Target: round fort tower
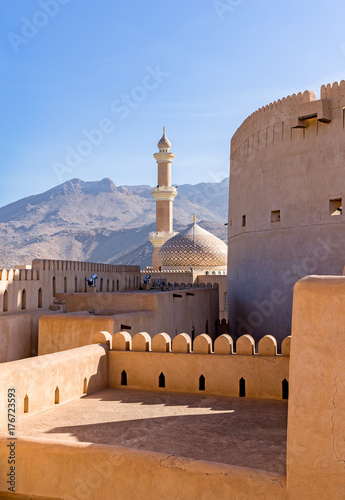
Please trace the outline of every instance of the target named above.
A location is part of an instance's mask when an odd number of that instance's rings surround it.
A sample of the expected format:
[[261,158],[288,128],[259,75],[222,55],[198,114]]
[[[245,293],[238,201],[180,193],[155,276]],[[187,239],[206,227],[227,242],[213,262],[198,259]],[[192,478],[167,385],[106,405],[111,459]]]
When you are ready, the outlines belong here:
[[292,306],[293,286],[302,277],[313,274],[341,275],[345,264],[345,217],[342,213],[342,204],[345,197],[345,81],[321,87],[321,98],[317,100],[316,93],[308,91],[288,97],[261,108],[246,119],[233,136],[231,143],[230,184],[228,234],[228,289],[229,319],[233,334],[239,335],[250,334],[258,341],[264,335],[270,334],[281,340],[290,334]]

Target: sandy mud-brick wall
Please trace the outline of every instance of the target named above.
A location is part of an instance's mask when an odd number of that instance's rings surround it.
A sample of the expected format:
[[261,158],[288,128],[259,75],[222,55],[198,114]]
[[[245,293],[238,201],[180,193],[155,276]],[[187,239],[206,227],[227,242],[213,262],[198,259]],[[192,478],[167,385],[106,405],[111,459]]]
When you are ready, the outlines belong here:
[[[57,442],[53,440],[26,439],[18,439],[17,492],[67,500],[84,499],[100,500],[109,499],[123,500],[134,499],[159,499],[174,500],[179,499],[222,500],[229,498],[256,498],[262,500],[281,500],[285,499],[286,485],[285,477],[277,474],[208,462],[199,461],[188,458],[169,456],[165,454],[145,452],[110,446],[84,443]],[[6,463],[6,446],[0,440],[0,463]],[[6,488],[4,475],[0,474],[0,490]]]
[[292,332],[290,378],[291,385],[288,418],[287,458],[288,498],[293,500],[301,498],[305,500],[340,500],[344,498],[345,484],[345,446],[344,433],[345,411],[345,277],[309,277],[301,280],[295,285]]
[[91,345],[85,347],[38,357],[0,364],[0,399],[3,403],[0,407],[0,425],[5,425],[7,421],[7,394],[8,388],[14,388],[16,397],[16,419],[24,416],[54,407],[55,404],[59,404],[76,399],[87,393],[91,393],[108,387],[108,360],[107,353],[109,348],[105,345]]
[[112,349],[109,353],[109,386],[114,388],[180,392],[271,399],[287,399],[289,380],[289,356],[290,336],[284,340],[282,348],[283,355],[277,355],[277,342],[271,335],[260,340],[257,354],[253,338],[245,336],[237,340],[235,355],[232,338],[228,335],[222,335],[216,339],[213,351],[211,338],[206,333],[196,337],[191,352],[192,342],[188,334],[180,334],[172,339],[164,332],[151,338],[146,332],[136,334],[133,338],[126,332],[119,332],[113,338]]
[[341,210],[345,197],[344,176],[345,154],[345,81],[321,88],[321,99],[317,99],[316,94],[310,91],[290,96],[265,106],[248,117],[233,136],[231,143],[231,155],[228,236],[228,287],[229,315],[231,332],[238,335],[251,334],[257,342],[263,335],[272,334],[279,340],[290,334],[293,290],[294,284],[303,277],[311,274],[330,275],[342,275],[345,259],[345,247],[343,243],[345,216]]

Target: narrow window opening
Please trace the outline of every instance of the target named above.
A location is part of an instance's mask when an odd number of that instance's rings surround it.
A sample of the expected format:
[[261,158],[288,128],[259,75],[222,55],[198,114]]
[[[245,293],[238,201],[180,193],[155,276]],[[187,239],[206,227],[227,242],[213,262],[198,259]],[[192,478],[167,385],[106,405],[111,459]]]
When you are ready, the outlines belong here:
[[117,280],[116,285],[116,290],[119,291],[119,280]]
[[111,280],[107,279],[107,292],[111,291],[110,290],[110,281]]
[[60,397],[59,392],[59,388],[57,385],[55,392],[55,404],[59,404]]
[[286,401],[289,397],[289,384],[287,380],[285,378],[282,382],[282,399],[286,399]]
[[22,292],[21,309],[24,310],[26,309],[26,292],[25,288]]
[[125,370],[123,370],[121,374],[121,386],[127,386],[127,374]]
[[342,198],[339,198],[335,199],[330,199],[329,202],[329,215],[332,216],[341,215],[342,213]]
[[83,383],[83,394],[87,394],[87,379],[85,376]]
[[103,290],[103,278],[101,278],[100,281],[100,292],[104,291]]
[[86,294],[87,290],[87,278],[85,278],[84,283],[84,291]]
[[38,308],[42,308],[43,304],[42,295],[42,288],[39,288],[38,293]]
[[244,397],[246,396],[245,383],[245,379],[242,377],[239,382],[239,397]]
[[3,296],[3,312],[7,312],[8,310],[8,292],[6,289]]
[[116,291],[115,290],[115,281],[113,278],[112,283],[112,292]]
[[205,391],[205,379],[204,375],[201,375],[199,378],[199,391]]
[[272,223],[276,222],[279,222],[280,220],[280,210],[273,210],[275,211],[271,211],[271,221]]
[[64,277],[64,293],[67,293],[67,279],[68,278]]
[[242,227],[246,227],[246,215],[242,215]]
[[29,399],[27,394],[24,399],[24,413],[28,413],[29,411]]
[[78,279],[79,278],[75,277],[75,293],[79,292],[78,291]]
[[159,376],[159,388],[165,388],[165,377],[163,373],[162,372]]

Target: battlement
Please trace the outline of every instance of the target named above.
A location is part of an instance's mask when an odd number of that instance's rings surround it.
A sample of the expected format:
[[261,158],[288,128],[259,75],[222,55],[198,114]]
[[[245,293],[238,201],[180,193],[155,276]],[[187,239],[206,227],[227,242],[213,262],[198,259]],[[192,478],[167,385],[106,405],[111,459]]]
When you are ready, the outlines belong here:
[[58,260],[39,259],[35,259],[32,263],[32,268],[38,271],[72,271],[95,272],[117,273],[122,272],[140,272],[140,266],[113,265],[98,263],[76,261]]
[[109,357],[109,387],[148,390],[164,390],[176,392],[198,393],[202,391],[206,394],[261,398],[266,399],[287,399],[288,393],[290,342],[292,338],[288,337],[282,342],[282,355],[277,354],[277,341],[271,335],[260,339],[256,353],[254,339],[247,334],[238,339],[235,346],[231,337],[226,334],[219,336],[213,344],[212,339],[205,333],[197,336],[194,340],[186,333],[177,334],[173,339],[166,333],[160,333],[151,338],[147,332],[140,332],[133,336],[126,332],[119,332],[112,336],[103,331],[104,338],[94,337],[94,342],[106,343],[110,346]]
[[5,281],[9,282],[16,281],[37,281],[38,279],[38,273],[36,269],[1,269],[0,272],[0,281]]
[[194,343],[188,334],[182,333],[176,336],[172,339],[167,333],[159,333],[152,338],[148,333],[144,332],[138,333],[132,337],[128,332],[118,332],[113,337],[111,348],[116,351],[161,352],[170,353],[230,355],[261,356],[279,356],[290,357],[290,352],[291,336],[286,337],[281,344],[281,355],[277,354],[277,341],[273,336],[269,335],[262,338],[259,342],[256,350],[254,338],[249,335],[244,335],[238,338],[235,344],[230,335],[225,334],[218,337],[214,342],[214,351],[212,340],[210,336],[204,333],[195,337]]
[[[300,116],[309,118],[316,117],[320,122],[329,123],[331,120],[331,110],[336,108],[345,106],[345,80],[322,86],[320,93],[320,100],[318,100],[315,92],[307,90],[297,94],[293,94],[270,103],[262,107],[255,111],[244,120],[233,136],[231,150],[232,155],[236,151],[254,134],[262,132],[275,125],[278,129],[266,133],[272,137],[265,137],[265,144],[274,144],[274,134],[277,139],[284,138],[284,131],[278,124],[287,124],[296,129],[296,121]],[[303,112],[306,108],[309,109],[307,113]],[[291,131],[287,136],[291,137]],[[263,140],[259,138],[259,142]]]
[[142,276],[146,276],[148,274],[154,275],[163,274],[185,275],[189,274],[191,277],[193,273],[191,271],[175,270],[171,270],[165,271],[149,269],[150,270],[144,271],[140,271],[140,272]]

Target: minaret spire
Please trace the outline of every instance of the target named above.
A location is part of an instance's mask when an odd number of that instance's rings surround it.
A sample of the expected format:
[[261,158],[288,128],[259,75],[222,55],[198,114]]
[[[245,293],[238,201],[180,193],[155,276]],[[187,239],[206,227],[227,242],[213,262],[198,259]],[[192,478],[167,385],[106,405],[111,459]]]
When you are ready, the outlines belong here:
[[153,155],[157,162],[158,169],[158,174],[157,187],[151,189],[151,193],[156,201],[156,232],[150,233],[149,238],[154,247],[152,258],[152,267],[157,270],[158,268],[157,254],[161,246],[169,239],[176,234],[173,230],[173,201],[177,194],[177,189],[171,185],[171,164],[176,154],[170,152],[171,144],[166,135],[164,125],[163,130],[163,134],[157,145],[159,151]]

